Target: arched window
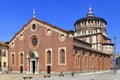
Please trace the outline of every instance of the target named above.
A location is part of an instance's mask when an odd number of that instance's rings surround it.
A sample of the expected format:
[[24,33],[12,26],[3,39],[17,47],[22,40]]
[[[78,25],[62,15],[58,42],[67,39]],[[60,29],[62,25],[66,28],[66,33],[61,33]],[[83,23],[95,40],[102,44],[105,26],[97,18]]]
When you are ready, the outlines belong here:
[[51,64],[51,51],[49,49],[47,52],[47,63],[50,64]]
[[15,65],[15,56],[16,55],[12,54],[12,65]]
[[6,57],[6,51],[4,51],[3,54],[4,57]]
[[66,50],[62,49],[60,51],[60,62],[61,64],[65,64],[65,51]]
[[78,54],[78,66],[80,66],[80,56]]
[[20,64],[23,64],[25,62],[23,61],[24,59],[23,53],[20,53]]
[[91,57],[91,67],[93,67],[94,62],[93,61],[93,57]]
[[88,57],[86,55],[85,60],[85,66],[87,66],[88,62]]

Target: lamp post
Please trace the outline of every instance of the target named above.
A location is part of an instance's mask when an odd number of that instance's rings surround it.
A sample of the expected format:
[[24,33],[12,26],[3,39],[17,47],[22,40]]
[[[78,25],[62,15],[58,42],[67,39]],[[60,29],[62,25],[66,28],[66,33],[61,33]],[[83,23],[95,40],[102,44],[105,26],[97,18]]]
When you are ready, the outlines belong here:
[[94,54],[94,74],[95,76],[96,68],[96,54]]
[[[114,37],[114,60],[116,57],[116,37]],[[116,60],[113,64],[114,68],[114,72],[116,75]]]
[[[2,53],[1,50],[2,52],[1,47],[1,43],[0,45],[0,60],[1,62]],[[3,66],[0,66],[0,72],[2,67]],[[0,65],[1,65],[1,64],[0,63]]]
[[119,51],[118,53],[118,71],[120,68],[120,64],[119,61],[120,63],[119,56]]

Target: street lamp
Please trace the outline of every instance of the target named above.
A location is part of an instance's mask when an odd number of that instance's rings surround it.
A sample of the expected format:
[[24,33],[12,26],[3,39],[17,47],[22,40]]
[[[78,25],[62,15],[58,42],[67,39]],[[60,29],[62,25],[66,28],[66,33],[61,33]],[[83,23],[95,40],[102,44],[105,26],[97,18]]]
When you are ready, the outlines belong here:
[[94,74],[95,76],[96,66],[96,62],[95,59],[96,61],[96,56],[94,54]]
[[[116,57],[116,37],[114,37],[114,60]],[[116,75],[116,60],[115,63],[113,61],[114,72]]]
[[118,54],[118,60],[117,58],[118,62],[117,60],[118,66],[118,71],[120,69],[120,65],[119,61],[120,63],[119,57],[120,59],[119,55],[119,51]]

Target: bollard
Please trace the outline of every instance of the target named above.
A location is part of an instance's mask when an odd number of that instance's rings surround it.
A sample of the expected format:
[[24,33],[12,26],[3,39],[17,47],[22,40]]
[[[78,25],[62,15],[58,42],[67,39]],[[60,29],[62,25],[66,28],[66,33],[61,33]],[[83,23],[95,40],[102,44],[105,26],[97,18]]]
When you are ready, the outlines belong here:
[[51,77],[49,74],[48,77]]
[[72,77],[74,76],[74,72],[71,73]]
[[64,76],[62,71],[59,76]]
[[43,77],[46,78],[46,76]]
[[58,76],[61,77],[61,75]]
[[8,74],[8,71],[5,72]]

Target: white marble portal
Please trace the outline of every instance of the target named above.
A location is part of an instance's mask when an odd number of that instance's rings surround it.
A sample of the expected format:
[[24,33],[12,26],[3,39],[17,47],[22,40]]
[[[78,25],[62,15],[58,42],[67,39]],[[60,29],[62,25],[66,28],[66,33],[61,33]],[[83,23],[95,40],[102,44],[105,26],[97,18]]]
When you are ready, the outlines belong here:
[[27,73],[29,74],[31,74],[35,73],[35,74],[39,73],[39,67],[38,58],[27,58]]

